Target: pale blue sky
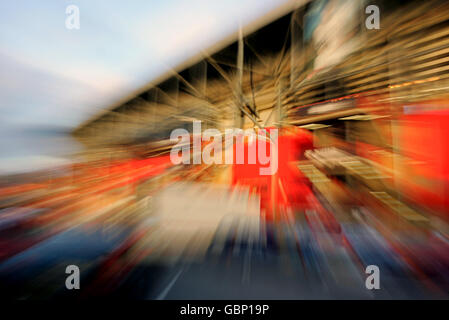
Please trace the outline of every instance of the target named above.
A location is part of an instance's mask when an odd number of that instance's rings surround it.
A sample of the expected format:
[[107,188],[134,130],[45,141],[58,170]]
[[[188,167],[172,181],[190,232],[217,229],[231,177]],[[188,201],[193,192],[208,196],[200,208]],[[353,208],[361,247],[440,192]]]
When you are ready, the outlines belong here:
[[[83,0],[70,1],[54,0],[33,1],[33,0],[0,1],[0,158],[40,154],[64,153],[72,149],[66,143],[45,145],[48,137],[41,141],[34,135],[26,135],[30,128],[54,127],[73,128],[120,98],[141,87],[165,72],[168,67],[173,67],[237,30],[240,24],[245,25],[281,5],[289,0],[224,0],[220,1],[200,0]],[[79,6],[81,29],[68,31],[65,26],[65,7],[70,4]]]

